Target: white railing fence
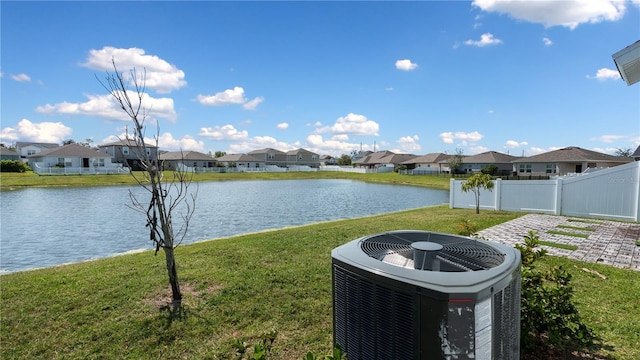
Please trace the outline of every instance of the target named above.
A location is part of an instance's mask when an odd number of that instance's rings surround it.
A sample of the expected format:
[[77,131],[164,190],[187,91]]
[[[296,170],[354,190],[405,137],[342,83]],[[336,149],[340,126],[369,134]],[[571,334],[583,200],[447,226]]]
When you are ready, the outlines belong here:
[[39,175],[68,175],[111,174],[126,174],[130,173],[130,169],[127,167],[117,166],[119,167],[48,167],[42,166],[35,162],[31,167],[34,172]]
[[[640,161],[627,164],[618,166],[579,176],[565,177],[549,180],[538,180],[524,181],[499,179],[494,181],[494,189],[490,191],[482,190],[480,194],[480,209],[534,212],[562,215],[610,219],[640,222]],[[471,192],[463,192],[460,187],[465,180],[456,180],[452,179],[450,189],[450,208],[475,208],[475,195]]]

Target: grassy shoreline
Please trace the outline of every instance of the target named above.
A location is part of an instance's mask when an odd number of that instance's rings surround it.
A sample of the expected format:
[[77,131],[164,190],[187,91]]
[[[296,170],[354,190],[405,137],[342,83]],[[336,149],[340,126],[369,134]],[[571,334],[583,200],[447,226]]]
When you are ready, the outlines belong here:
[[[370,182],[375,182],[402,185],[422,186],[431,188],[449,190],[450,178],[446,176],[420,176],[400,175],[396,173],[367,174],[338,172],[323,172],[295,172],[277,173],[273,172],[237,173],[216,173],[194,174],[193,181],[197,182],[202,181],[260,180],[307,179],[349,179]],[[20,189],[30,187],[84,186],[131,185],[136,185],[135,179],[130,174],[104,175],[77,175],[39,176],[31,171],[26,173],[0,173],[0,191]]]
[[[362,236],[390,230],[411,229],[455,233],[463,220],[470,219],[482,229],[519,217],[520,213],[485,211],[478,215],[467,209],[450,209],[445,205],[355,219],[341,220],[250,234],[180,246],[176,252],[186,312],[183,319],[174,319],[161,307],[169,292],[162,254],[155,258],[151,251],[43,269],[0,275],[0,358],[5,359],[177,358],[220,359],[229,358],[233,341],[243,338],[251,340],[270,330],[278,331],[272,354],[273,359],[300,359],[308,350],[318,354],[328,354],[331,346],[332,329],[331,310],[331,249]],[[601,353],[611,359],[628,360],[640,358],[640,272],[548,256],[540,261],[547,265],[561,265],[573,273],[576,303],[586,323],[602,337],[606,346]],[[408,181],[424,177],[383,174],[394,180]],[[608,277],[606,281],[582,269],[592,269]],[[371,181],[385,181],[384,177],[370,177]]]

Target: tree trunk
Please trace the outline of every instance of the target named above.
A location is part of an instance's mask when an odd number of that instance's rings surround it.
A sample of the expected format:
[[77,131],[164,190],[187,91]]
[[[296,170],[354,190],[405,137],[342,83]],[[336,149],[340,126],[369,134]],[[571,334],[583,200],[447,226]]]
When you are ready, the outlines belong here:
[[168,274],[172,292],[172,299],[174,304],[179,304],[183,298],[181,293],[178,279],[177,268],[174,256],[174,248],[164,248],[165,255]]

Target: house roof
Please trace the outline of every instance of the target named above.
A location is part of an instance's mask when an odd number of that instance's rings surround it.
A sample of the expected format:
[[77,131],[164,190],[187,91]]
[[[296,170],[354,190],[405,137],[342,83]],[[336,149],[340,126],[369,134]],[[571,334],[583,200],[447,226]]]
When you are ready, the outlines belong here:
[[16,152],[10,149],[4,147],[0,147],[0,155],[7,156],[14,156],[19,157],[20,155]]
[[632,159],[625,157],[619,157],[577,147],[568,147],[524,158],[519,158],[513,161],[515,163],[558,162],[583,162],[587,161],[602,162],[614,162],[618,163],[631,161]]
[[214,161],[213,157],[206,154],[195,151],[178,151],[174,152],[166,152],[159,155],[160,160],[181,160],[202,161]]
[[300,149],[291,150],[287,152],[286,151],[286,155],[294,155],[303,154],[318,155],[315,153],[305,149],[299,148]]
[[99,158],[110,158],[111,156],[105,153],[99,151],[95,149],[87,147],[73,143],[55,148],[43,151],[39,153],[28,156],[26,158],[33,158],[50,156],[67,157]]
[[451,155],[449,155],[442,153],[431,153],[424,155],[415,157],[405,161],[401,164],[408,164],[429,163],[436,163],[447,160]]
[[389,154],[379,160],[381,164],[400,164],[408,160],[412,159],[416,157],[416,155],[410,154]]
[[468,164],[508,164],[520,158],[520,157],[510,155],[494,151],[489,151],[483,153],[477,154],[472,156],[464,157],[462,162]]
[[285,154],[284,152],[276,149],[270,148],[266,148],[262,149],[254,150],[248,153],[250,155],[266,154],[270,153]]
[[372,153],[369,154],[353,162],[355,164],[381,164],[380,160],[385,157],[391,155],[396,154],[392,152],[387,150],[383,151],[380,151]]
[[[110,143],[99,145],[99,147],[117,146],[121,146],[138,147],[138,143],[133,139],[122,139],[117,141]],[[145,142],[145,146],[149,148],[158,148],[155,145]]]
[[245,154],[231,154],[229,155],[225,155],[221,157],[214,159],[220,162],[262,162],[264,161],[253,156]]
[[16,142],[16,148],[20,148],[28,146],[34,146],[45,149],[50,149],[60,147],[60,145],[56,143],[47,143],[27,142]]

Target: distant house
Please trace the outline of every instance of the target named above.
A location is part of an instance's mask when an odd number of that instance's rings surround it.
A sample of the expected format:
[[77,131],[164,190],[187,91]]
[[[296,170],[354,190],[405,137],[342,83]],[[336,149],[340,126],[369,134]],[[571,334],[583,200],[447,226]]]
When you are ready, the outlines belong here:
[[199,168],[212,168],[216,166],[216,160],[212,157],[206,154],[194,151],[179,151],[175,152],[167,152],[159,154],[159,159],[162,163],[165,170],[175,170],[179,168],[179,164],[183,164],[185,166],[196,170]]
[[[119,163],[132,169],[133,170],[142,170],[140,163],[140,159],[144,157],[143,149],[139,147],[135,140],[127,139],[97,146],[103,152],[110,155],[113,163]],[[158,160],[158,148],[154,145],[146,144],[146,153],[148,154],[151,161]]]
[[498,169],[497,175],[510,175],[513,170],[513,161],[519,159],[519,157],[514,156],[494,151],[489,151],[478,154],[464,157],[462,163],[461,169],[460,170],[466,173],[474,173],[479,172],[484,168],[490,165],[496,165]]
[[417,156],[403,162],[401,164],[406,166],[409,171],[414,174],[437,174],[449,171],[446,162],[451,156],[443,153],[431,153],[425,155]]
[[616,166],[631,162],[632,158],[614,156],[578,147],[567,147],[561,149],[540,154],[529,157],[520,158],[513,161],[513,171],[520,175],[565,175],[573,173],[581,173],[588,168],[603,168]]
[[231,155],[226,155],[216,158],[217,163],[223,165],[227,167],[236,167],[250,169],[257,169],[264,168],[266,165],[264,161],[253,156],[245,154],[229,154]]
[[338,164],[337,163],[337,159],[332,156],[328,155],[321,155],[320,158],[320,162],[321,166],[334,165]]
[[60,145],[56,143],[48,143],[26,142],[16,142],[16,151],[22,159],[26,159],[28,156],[36,154],[43,151],[49,150],[55,148],[60,147]]
[[53,167],[66,168],[107,168],[112,167],[111,158],[109,155],[95,149],[73,143],[33,154],[27,157],[29,165],[33,170]]
[[640,161],[640,146],[637,147],[635,151],[631,156],[634,160],[635,161]]
[[314,168],[318,168],[320,164],[319,155],[305,149],[297,149],[286,152],[286,162],[287,166],[308,166]]
[[356,160],[351,162],[354,166],[362,168],[373,169],[382,166],[381,160],[386,157],[390,155],[394,155],[395,153],[386,150],[384,151],[370,152]]
[[20,156],[17,152],[4,147],[0,147],[0,160],[13,160],[15,161],[20,160]]
[[267,165],[273,165],[281,167],[286,167],[287,161],[287,156],[285,152],[271,148],[261,149],[252,151],[247,154],[261,160]]

